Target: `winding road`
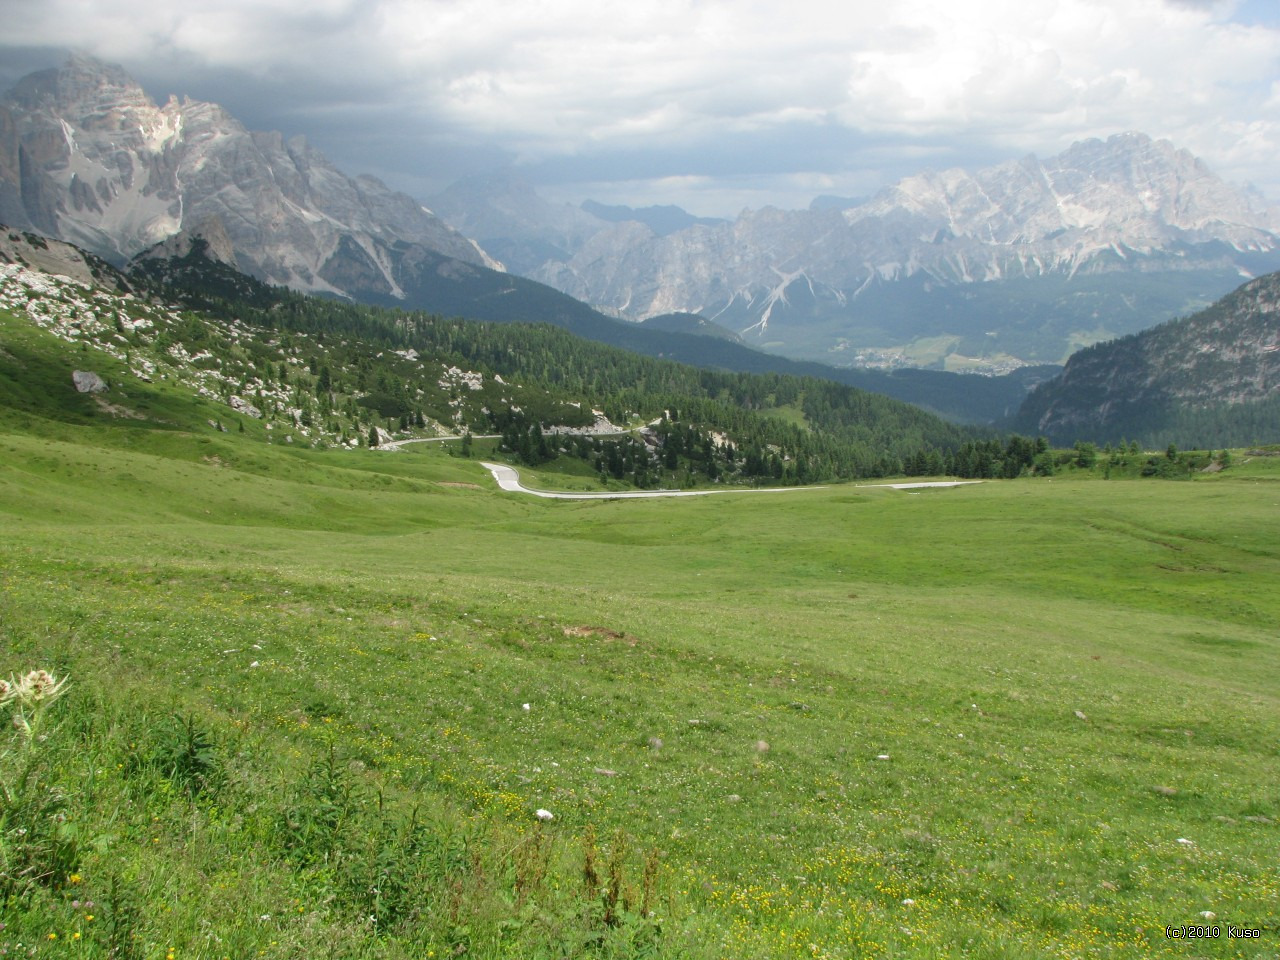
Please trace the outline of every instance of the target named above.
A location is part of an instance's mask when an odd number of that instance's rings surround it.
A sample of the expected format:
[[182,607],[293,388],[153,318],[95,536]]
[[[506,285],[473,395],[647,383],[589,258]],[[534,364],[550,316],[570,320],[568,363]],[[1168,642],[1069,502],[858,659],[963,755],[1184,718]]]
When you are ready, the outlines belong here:
[[714,490],[670,490],[582,493],[555,492],[532,489],[521,484],[518,473],[513,467],[481,461],[481,465],[489,470],[503,491],[518,492],[549,499],[587,500],[596,499],[645,499],[671,497],[686,497],[736,493],[770,493],[825,489],[818,486],[771,488],[733,488]]
[[[829,489],[825,486],[796,486],[776,488],[739,487],[709,490],[669,490],[581,493],[543,491],[524,486],[520,481],[518,472],[510,466],[481,461],[481,465],[490,471],[501,490],[508,492],[517,492],[548,499],[587,500],[604,499],[642,499],[702,496],[719,494],[784,493]],[[933,481],[895,484],[869,484],[860,486],[908,489],[923,487],[947,487],[978,483],[983,481]]]

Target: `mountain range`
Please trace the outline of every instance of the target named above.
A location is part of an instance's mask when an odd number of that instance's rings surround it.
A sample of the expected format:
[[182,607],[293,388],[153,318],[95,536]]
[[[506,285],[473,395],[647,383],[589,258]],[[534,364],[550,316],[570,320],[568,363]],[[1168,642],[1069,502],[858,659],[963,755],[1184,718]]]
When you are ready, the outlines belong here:
[[[119,266],[134,257],[183,255],[200,238],[214,258],[269,283],[346,299],[495,321],[547,322],[597,341],[647,354],[730,370],[823,376],[922,405],[959,420],[987,422],[1015,411],[1029,384],[1046,376],[1042,371],[978,383],[941,373],[909,370],[896,374],[802,364],[725,339],[721,328],[694,320],[639,325],[612,318],[549,286],[504,270],[482,247],[404,194],[395,193],[370,177],[346,177],[303,139],[249,131],[218,105],[172,98],[159,108],[121,68],[77,56],[61,67],[26,76],[0,102],[0,223],[76,244]],[[561,256],[608,222],[583,210],[547,203],[528,185],[505,176],[465,183],[435,204],[474,236],[488,237],[505,223],[525,222],[526,234],[496,252],[518,263],[520,252]],[[669,209],[635,211],[613,208],[601,213],[685,223]],[[482,196],[504,198],[464,219]],[[651,229],[629,221],[618,227]]]
[[[820,376],[922,405],[954,419],[986,423],[1009,417],[1052,368],[1029,365],[1208,304],[1249,275],[1280,265],[1279,214],[1257,195],[1226,185],[1186,152],[1137,134],[1078,144],[1051,161],[1029,158],[970,174],[959,170],[910,178],[867,199],[819,198],[807,211],[747,210],[732,222],[695,217],[677,208],[555,204],[510,172],[467,178],[424,205],[376,180],[341,173],[303,138],[249,131],[218,105],[173,97],[160,107],[119,67],[76,56],[63,66],[24,77],[0,102],[0,223],[77,244],[117,266],[138,257],[182,257],[198,239],[206,255],[268,283],[349,300],[496,321],[550,322],[597,341],[647,354],[728,370]],[[1010,375],[967,378],[927,366]]]
[[795,356],[854,366],[930,366],[998,373],[1024,363],[1060,363],[1079,346],[1135,331],[1209,303],[1248,278],[1280,267],[1280,210],[1255,192],[1225,183],[1189,152],[1137,132],[1081,142],[1045,161],[1030,156],[973,172],[957,169],[909,177],[866,199],[819,197],[808,210],[749,209],[732,221],[691,223],[679,229],[657,229],[641,215],[598,223],[591,233],[587,210],[545,203],[515,178],[486,177],[454,186],[437,209],[462,230],[481,228],[489,249],[522,249],[508,266],[599,307],[636,319],[673,312],[698,313],[740,333],[749,343]]
[[313,293],[403,298],[427,255],[443,255],[468,265],[487,266],[493,263],[477,246],[403,193],[394,192],[372,177],[350,178],[336,169],[303,138],[250,132],[219,105],[175,97],[158,107],[122,69],[84,57],[72,57],[64,66],[26,76],[0,102],[0,222],[74,243],[119,264],[178,233],[216,220],[233,247],[235,266],[261,279]]

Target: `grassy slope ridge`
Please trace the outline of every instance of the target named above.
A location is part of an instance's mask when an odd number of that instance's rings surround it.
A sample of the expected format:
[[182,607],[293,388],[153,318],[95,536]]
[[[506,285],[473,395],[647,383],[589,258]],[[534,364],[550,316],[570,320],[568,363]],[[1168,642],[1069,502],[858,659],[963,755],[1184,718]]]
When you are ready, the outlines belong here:
[[[235,314],[260,325],[321,337],[335,335],[363,339],[383,349],[412,348],[425,356],[467,366],[606,408],[617,421],[635,412],[649,420],[674,407],[684,411],[701,430],[723,431],[740,448],[751,447],[762,454],[768,447],[788,458],[810,460],[809,480],[883,473],[882,461],[898,461],[923,448],[954,449],[977,435],[974,430],[957,428],[910,404],[820,378],[774,373],[741,373],[703,369],[647,356],[643,350],[622,350],[546,326],[479,323],[323,301],[257,285],[222,266],[194,257],[146,265],[167,295],[217,316]],[[771,413],[787,408],[803,409],[805,432],[779,430]],[[499,428],[497,422],[478,425],[482,433]],[[496,398],[486,397],[485,408],[500,406]]]
[[559,291],[535,281],[423,252],[419,263],[403,267],[399,281],[406,292],[406,299],[367,297],[366,302],[387,307],[408,306],[444,315],[494,322],[548,323],[562,327],[580,337],[649,356],[660,357],[697,366],[747,373],[771,373],[822,378],[920,405],[958,422],[988,423],[1011,413],[1026,394],[1025,376],[973,377],[937,371],[916,370],[888,373],[876,370],[841,368],[810,361],[796,360],[761,351],[731,340],[677,331],[665,331],[613,319]]
[[1280,469],[1259,457],[1190,483],[1028,480],[914,494],[844,486],[796,499],[551,503],[495,493],[479,466],[422,445],[402,456],[286,448],[206,426],[215,405],[154,383],[142,421],[78,415],[61,346],[38,334],[0,344],[12,362],[0,419],[0,674],[44,666],[73,678],[34,749],[12,733],[0,769],[9,792],[4,863],[42,865],[4,878],[0,947],[60,957],[71,943],[86,956],[583,957],[1139,957],[1169,952],[1164,925],[1216,920],[1263,931],[1259,940],[1199,940],[1196,956],[1270,956],[1280,935],[1280,888],[1273,863],[1280,809],[1280,652],[1276,640]]

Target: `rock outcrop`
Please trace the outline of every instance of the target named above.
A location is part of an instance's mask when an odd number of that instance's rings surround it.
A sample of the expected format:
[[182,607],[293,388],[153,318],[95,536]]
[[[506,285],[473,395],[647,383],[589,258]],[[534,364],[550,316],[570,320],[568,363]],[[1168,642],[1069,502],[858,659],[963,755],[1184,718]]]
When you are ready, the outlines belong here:
[[108,389],[108,384],[96,373],[89,371],[74,370],[72,374],[73,385],[79,393],[102,393]]
[[0,221],[79,245],[118,264],[178,234],[203,232],[216,256],[263,280],[304,290],[361,298],[403,298],[399,276],[402,264],[429,253],[480,266],[495,265],[481,249],[406,195],[392,191],[374,177],[347,177],[303,138],[251,132],[219,105],[174,97],[158,107],[121,68],[77,56],[62,67],[26,76],[0,103]]

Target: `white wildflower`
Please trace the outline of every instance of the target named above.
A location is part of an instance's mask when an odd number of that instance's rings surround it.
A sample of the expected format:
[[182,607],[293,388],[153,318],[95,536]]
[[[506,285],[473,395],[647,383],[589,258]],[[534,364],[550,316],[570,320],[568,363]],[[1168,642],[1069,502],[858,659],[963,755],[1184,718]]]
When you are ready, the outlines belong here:
[[539,807],[535,814],[538,820],[544,822],[548,822],[554,820],[554,815],[548,810]]
[[16,688],[11,695],[26,704],[36,704],[56,699],[63,691],[68,681],[66,677],[59,681],[46,670],[33,670],[16,683]]

